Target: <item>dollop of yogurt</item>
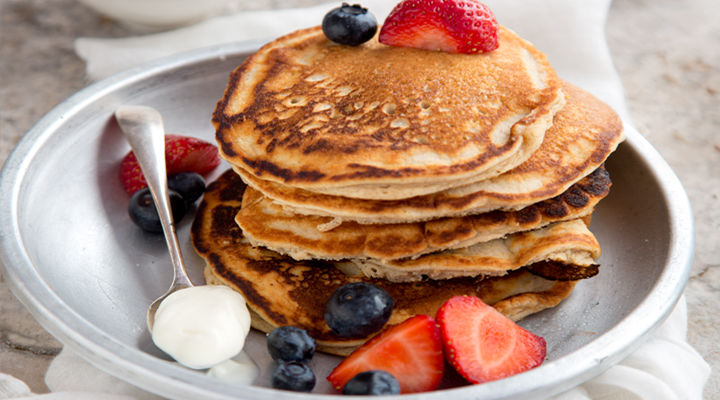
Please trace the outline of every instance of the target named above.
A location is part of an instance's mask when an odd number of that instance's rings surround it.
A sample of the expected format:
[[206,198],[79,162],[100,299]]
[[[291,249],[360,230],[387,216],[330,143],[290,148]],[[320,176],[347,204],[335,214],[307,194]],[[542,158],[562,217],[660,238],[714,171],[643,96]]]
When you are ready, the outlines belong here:
[[174,292],[162,301],[156,312],[152,332],[152,339],[156,346],[182,364],[193,369],[202,369],[209,368],[233,357],[241,351],[250,328],[250,315],[244,297],[237,292],[225,286],[215,285],[204,285],[191,287]]
[[212,376],[226,382],[238,384],[252,384],[259,375],[260,370],[256,363],[243,351],[233,358],[214,366],[207,371],[207,376]]

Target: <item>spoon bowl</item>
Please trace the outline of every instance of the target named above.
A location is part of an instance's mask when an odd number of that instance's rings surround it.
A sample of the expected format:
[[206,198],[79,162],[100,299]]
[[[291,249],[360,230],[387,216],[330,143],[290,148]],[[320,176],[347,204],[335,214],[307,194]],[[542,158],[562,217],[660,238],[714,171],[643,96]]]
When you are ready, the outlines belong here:
[[175,228],[171,210],[167,184],[167,176],[165,158],[165,131],[161,115],[157,110],[146,106],[122,105],[115,112],[115,117],[133,151],[147,183],[156,206],[168,248],[174,272],[171,285],[167,292],[152,302],[147,311],[147,326],[152,331],[156,311],[164,299],[175,291],[194,286],[187,274]]

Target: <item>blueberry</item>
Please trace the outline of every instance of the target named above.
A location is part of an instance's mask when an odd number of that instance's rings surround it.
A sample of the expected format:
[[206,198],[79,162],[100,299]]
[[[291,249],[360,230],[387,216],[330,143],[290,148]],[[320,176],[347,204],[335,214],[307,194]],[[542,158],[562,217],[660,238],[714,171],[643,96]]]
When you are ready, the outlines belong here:
[[305,392],[309,392],[314,388],[316,379],[314,374],[307,364],[301,362],[292,361],[288,362],[279,362],[272,375],[271,381],[272,387],[279,389]]
[[356,46],[368,41],[374,36],[378,28],[376,19],[373,14],[366,9],[357,4],[351,6],[346,3],[342,3],[342,6],[331,10],[324,17],[322,23],[322,29],[327,38],[337,43],[353,46]]
[[342,390],[342,394],[349,395],[382,395],[399,394],[401,390],[399,383],[395,377],[386,371],[378,370],[371,370],[363,372],[357,374],[345,384]]
[[[146,231],[156,233],[162,233],[162,228],[158,214],[151,194],[149,188],[146,187],[134,193],[130,200],[128,208],[128,212],[132,221],[141,228]],[[169,190],[169,195],[173,217],[176,222],[181,220],[184,216],[186,212],[186,204],[182,196],[173,190]]]
[[188,206],[192,205],[205,191],[206,187],[205,182],[202,176],[194,172],[179,172],[168,177],[168,181],[167,183],[169,188],[179,193],[185,200]]
[[305,330],[294,326],[282,326],[271,331],[267,337],[267,348],[272,358],[276,361],[309,361],[313,356],[316,348],[315,341]]
[[356,282],[341,286],[331,296],[326,304],[324,316],[326,322],[333,332],[344,337],[363,337],[379,330],[389,320],[394,304],[394,300],[386,291],[379,287],[368,283]]

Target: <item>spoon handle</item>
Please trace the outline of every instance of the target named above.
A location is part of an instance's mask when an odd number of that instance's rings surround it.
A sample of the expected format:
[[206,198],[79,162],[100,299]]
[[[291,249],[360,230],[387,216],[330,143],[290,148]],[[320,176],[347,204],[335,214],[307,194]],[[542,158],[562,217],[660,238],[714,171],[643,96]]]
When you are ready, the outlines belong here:
[[152,108],[144,106],[122,105],[115,112],[115,116],[136,157],[147,183],[155,203],[168,247],[174,271],[171,289],[193,286],[187,274],[176,233],[169,200],[165,159],[164,130],[162,118],[158,111]]

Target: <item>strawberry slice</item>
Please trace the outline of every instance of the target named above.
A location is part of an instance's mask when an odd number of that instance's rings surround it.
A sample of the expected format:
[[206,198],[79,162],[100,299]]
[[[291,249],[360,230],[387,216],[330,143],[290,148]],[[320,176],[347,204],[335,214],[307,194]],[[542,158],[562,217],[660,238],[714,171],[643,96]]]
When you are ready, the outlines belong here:
[[546,343],[544,339],[524,329],[477,297],[469,296],[456,296],[446,301],[438,311],[436,317],[439,324],[443,340],[446,358],[451,365],[466,379],[472,383],[480,383],[499,379],[532,369],[542,363],[546,355]]
[[[219,165],[220,161],[216,145],[197,138],[178,135],[165,135],[165,153],[167,173],[169,175],[181,172],[195,172],[204,175],[210,172]],[[122,160],[119,171],[120,180],[126,192],[132,194],[148,185],[145,180],[134,153],[130,150]]]
[[419,315],[408,319],[401,323],[385,329],[352,353],[337,366],[326,379],[339,391],[351,379],[359,373],[372,370],[383,370],[394,376],[399,382],[402,393],[422,392],[435,389],[441,381],[444,371],[444,361],[440,333],[434,320],[426,315]]
[[497,36],[498,24],[492,11],[485,5],[475,0],[404,0],[393,9],[384,22],[379,35],[379,41],[389,46],[407,47],[467,54],[482,53],[492,51],[498,47],[498,41]]

